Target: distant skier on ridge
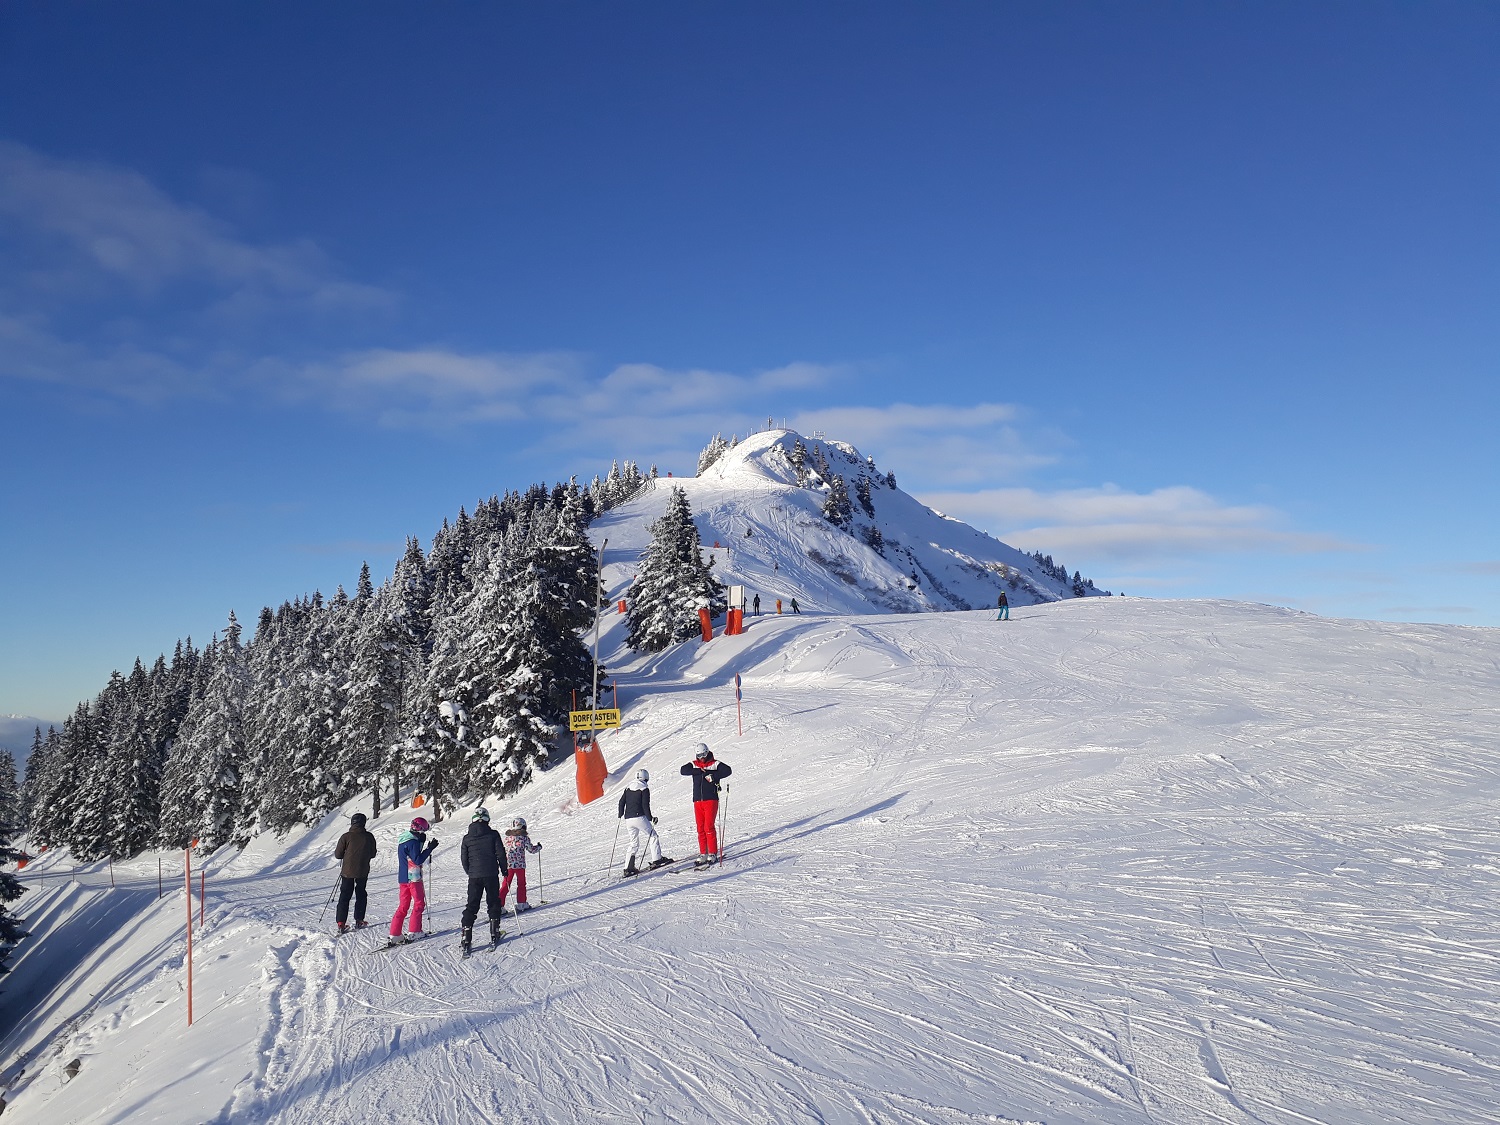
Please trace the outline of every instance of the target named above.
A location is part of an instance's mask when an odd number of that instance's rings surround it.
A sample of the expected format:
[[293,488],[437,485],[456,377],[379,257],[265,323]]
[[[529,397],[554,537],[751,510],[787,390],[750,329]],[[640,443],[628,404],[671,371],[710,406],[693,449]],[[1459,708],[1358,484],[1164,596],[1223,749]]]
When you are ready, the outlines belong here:
[[694,812],[701,853],[694,865],[700,868],[710,866],[718,860],[719,844],[716,825],[721,782],[733,772],[728,764],[715,761],[713,753],[705,743],[699,743],[694,760],[681,766],[680,774],[692,777]]

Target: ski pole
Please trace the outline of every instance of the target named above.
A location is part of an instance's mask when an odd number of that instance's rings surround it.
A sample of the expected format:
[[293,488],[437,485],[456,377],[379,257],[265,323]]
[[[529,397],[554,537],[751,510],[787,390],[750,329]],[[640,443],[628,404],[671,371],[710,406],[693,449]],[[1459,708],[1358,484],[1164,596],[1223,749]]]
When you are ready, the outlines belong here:
[[342,879],[340,870],[340,875],[336,877],[335,883],[327,901],[319,916],[318,924],[320,927],[325,916],[328,906],[332,903],[335,896],[340,888]]
[[720,830],[718,865],[722,866],[726,844],[729,803],[729,788],[726,782],[722,787],[724,795],[724,805],[722,819],[722,826]]
[[617,818],[617,825],[606,874],[607,876],[613,872],[615,853],[618,841],[619,832],[620,832],[621,821]]
[[541,853],[538,851],[537,856],[538,873],[537,871],[537,889],[539,904],[546,905],[548,901],[544,896],[544,887],[542,869]]

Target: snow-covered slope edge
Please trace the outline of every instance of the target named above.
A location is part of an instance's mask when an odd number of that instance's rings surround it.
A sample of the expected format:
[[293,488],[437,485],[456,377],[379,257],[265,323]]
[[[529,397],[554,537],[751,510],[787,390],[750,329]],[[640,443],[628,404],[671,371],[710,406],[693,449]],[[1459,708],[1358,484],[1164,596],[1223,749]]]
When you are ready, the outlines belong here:
[[[553,771],[497,812],[526,815],[544,850],[546,907],[524,918],[512,944],[462,963],[444,940],[392,955],[370,955],[375,934],[335,940],[315,926],[333,875],[334,820],[283,844],[263,840],[210,877],[209,922],[198,947],[198,1024],[182,1027],[180,899],[101,918],[110,891],[83,910],[109,936],[55,1004],[0,1045],[8,1062],[29,1042],[50,1044],[12,1091],[6,1122],[475,1120],[974,1121],[1477,1121],[1489,1118],[1500,1070],[1494,802],[1500,797],[1500,635],[1492,630],[1340,622],[1234,603],[1081,599],[1020,610],[1008,625],[988,613],[754,620],[745,636],[687,645],[618,670],[627,725],[604,742],[615,780],[602,803],[577,808],[570,770]],[[675,771],[701,737],[731,763],[728,863],[705,876],[659,872],[625,884],[605,879],[619,780],[648,767],[669,853],[691,848],[685,782]],[[434,878],[437,926],[452,926],[459,889],[449,825]],[[385,817],[372,918],[390,916],[389,816]],[[23,904],[33,917],[59,911],[86,892],[54,888]],[[738,738],[731,677],[743,676],[745,735]],[[22,980],[54,931],[16,960]]]

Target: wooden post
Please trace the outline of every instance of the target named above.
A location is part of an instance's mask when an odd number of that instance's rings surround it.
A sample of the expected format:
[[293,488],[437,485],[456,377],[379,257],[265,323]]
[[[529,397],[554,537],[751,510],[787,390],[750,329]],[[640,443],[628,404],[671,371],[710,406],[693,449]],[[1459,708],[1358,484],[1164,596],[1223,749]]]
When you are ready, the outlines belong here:
[[187,953],[186,960],[187,982],[187,1018],[188,1026],[192,1026],[193,1018],[192,942],[192,913],[191,890],[191,851],[185,848],[185,881],[187,912]]

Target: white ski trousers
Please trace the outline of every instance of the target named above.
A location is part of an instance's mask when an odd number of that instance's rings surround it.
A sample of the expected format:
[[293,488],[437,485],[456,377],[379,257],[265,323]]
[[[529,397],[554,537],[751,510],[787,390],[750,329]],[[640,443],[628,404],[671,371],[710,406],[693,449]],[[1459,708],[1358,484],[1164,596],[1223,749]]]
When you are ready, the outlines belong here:
[[659,837],[654,826],[647,816],[627,818],[624,822],[630,833],[630,853],[637,866],[643,867],[660,859],[662,854]]

